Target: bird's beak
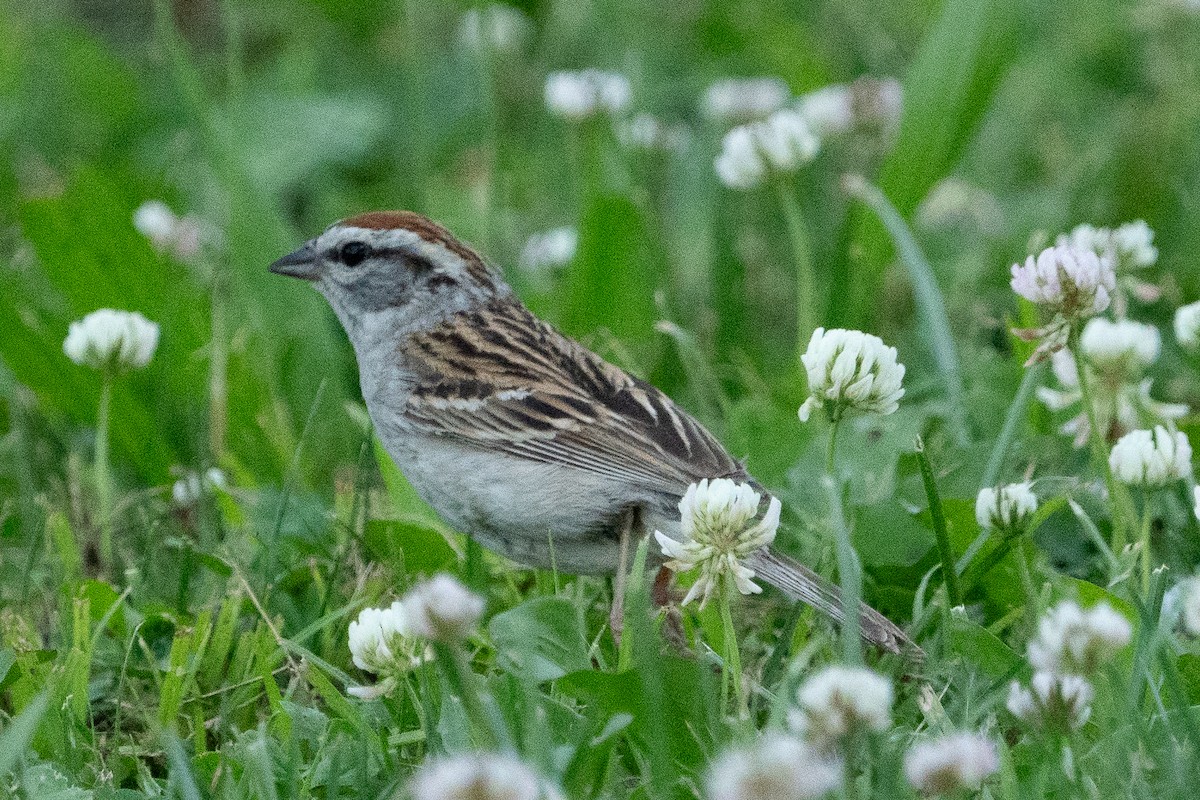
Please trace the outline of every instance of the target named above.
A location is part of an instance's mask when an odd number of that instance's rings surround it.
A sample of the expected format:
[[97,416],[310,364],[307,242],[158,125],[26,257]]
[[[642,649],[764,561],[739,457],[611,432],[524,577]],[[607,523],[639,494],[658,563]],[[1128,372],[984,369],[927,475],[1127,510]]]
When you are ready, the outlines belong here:
[[315,280],[319,277],[317,266],[317,252],[311,240],[297,250],[275,261],[270,267],[271,272],[278,274],[310,281]]

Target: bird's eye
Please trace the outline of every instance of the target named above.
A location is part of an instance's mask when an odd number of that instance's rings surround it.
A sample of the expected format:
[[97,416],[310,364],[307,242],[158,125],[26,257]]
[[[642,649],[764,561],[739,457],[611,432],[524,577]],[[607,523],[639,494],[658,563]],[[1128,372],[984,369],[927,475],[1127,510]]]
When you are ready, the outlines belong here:
[[341,245],[337,251],[339,260],[347,266],[352,267],[356,266],[366,259],[370,251],[369,247],[364,242],[358,241],[350,241]]

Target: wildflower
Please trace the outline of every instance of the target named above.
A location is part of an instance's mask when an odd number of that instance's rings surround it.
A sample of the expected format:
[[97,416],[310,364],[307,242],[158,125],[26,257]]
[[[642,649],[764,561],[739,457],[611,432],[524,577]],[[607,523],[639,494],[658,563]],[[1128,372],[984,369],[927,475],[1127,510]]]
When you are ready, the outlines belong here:
[[210,468],[204,473],[189,472],[175,482],[172,487],[172,499],[176,506],[186,508],[195,504],[200,498],[214,490],[224,490],[227,485],[225,474],[217,468]]
[[574,258],[578,245],[578,233],[574,228],[562,227],[531,235],[526,241],[518,260],[520,268],[533,272],[537,272],[567,264]]
[[484,610],[484,599],[469,590],[453,577],[446,574],[440,574],[413,587],[402,602],[410,629],[413,634],[437,641],[449,643],[464,640],[474,631]]
[[1036,672],[1027,690],[1017,682],[1013,682],[1006,705],[1009,711],[1021,721],[1038,728],[1064,732],[1076,731],[1086,723],[1091,714],[1091,706],[1094,696],[1094,688],[1087,679],[1079,675],[1057,675],[1047,672]]
[[458,30],[459,40],[470,49],[479,51],[490,50],[500,53],[508,53],[518,50],[531,31],[532,24],[528,17],[518,8],[502,3],[496,3],[480,8],[473,8],[465,11]]
[[699,596],[702,608],[730,578],[742,594],[759,593],[762,589],[751,580],[756,574],[739,560],[772,543],[778,527],[781,505],[778,499],[772,497],[763,518],[755,523],[762,496],[748,485],[723,478],[704,480],[689,486],[679,505],[681,520],[681,539],[677,540],[657,530],[655,535],[664,555],[671,559],[665,566],[677,572],[700,567],[700,575],[683,600],[684,605]]
[[1030,483],[1017,483],[981,489],[976,498],[976,518],[980,526],[986,529],[998,529],[1002,531],[1015,531],[1022,528],[1038,507],[1037,497],[1032,491]]
[[629,104],[631,92],[628,79],[621,74],[590,69],[576,72],[563,71],[551,74],[546,80],[544,97],[547,108],[551,113],[572,121],[579,121],[603,113],[616,114],[624,110]]
[[1132,377],[1140,377],[1146,368],[1157,360],[1161,345],[1161,338],[1158,330],[1155,326],[1128,320],[1111,321],[1105,318],[1098,317],[1090,320],[1084,328],[1080,341],[1080,346],[1089,363],[1104,375],[1112,375],[1122,381]]
[[796,104],[797,109],[814,132],[821,138],[845,133],[853,127],[855,121],[853,100],[850,89],[844,85],[830,85],[808,93],[799,98]]
[[90,313],[81,320],[71,323],[64,345],[64,353],[77,364],[116,374],[145,367],[153,357],[159,340],[159,327],[138,313],[108,309],[101,309]]
[[1200,348],[1200,300],[1178,308],[1175,313],[1173,325],[1176,338],[1180,345],[1188,349],[1193,350]]
[[1113,229],[1083,224],[1077,226],[1068,234],[1059,236],[1056,243],[1094,252],[1099,256],[1108,258],[1116,270],[1138,269],[1153,265],[1157,260],[1158,252],[1153,243],[1153,232],[1143,220],[1136,220]]
[[731,188],[745,190],[758,186],[770,175],[793,173],[815,158],[820,148],[820,143],[801,114],[793,110],[785,109],[774,113],[766,120],[738,127],[730,131],[722,141],[722,151],[714,161],[714,168],[721,181]]
[[1086,611],[1072,601],[1063,601],[1053,608],[1040,620],[1037,638],[1029,644],[1028,659],[1036,670],[1057,674],[1090,674],[1130,642],[1131,627],[1128,621],[1106,603],[1101,603]]
[[772,77],[725,79],[712,84],[706,91],[703,102],[704,113],[710,118],[720,122],[733,123],[746,122],[764,118],[783,107],[791,93],[783,80]]
[[793,713],[789,718],[792,727],[802,733],[807,740],[823,750],[830,750],[856,731],[882,731],[889,727],[891,720],[890,711],[893,701],[893,689],[889,681],[871,670],[860,667],[831,666],[823,670],[807,680],[798,690],[799,713]]
[[178,259],[186,261],[196,256],[205,240],[211,236],[201,221],[190,215],[179,217],[163,201],[154,200],[143,203],[135,210],[132,219],[135,229],[149,240],[157,250],[171,253]]
[[649,113],[639,113],[626,123],[619,125],[617,131],[618,139],[631,148],[648,151],[652,150],[671,151],[682,148],[687,141],[687,130],[681,127],[668,125]]
[[906,368],[896,360],[896,348],[887,346],[876,336],[853,330],[818,328],[813,334],[801,360],[806,369],[810,396],[800,407],[798,414],[801,421],[806,422],[814,409],[830,404],[832,415],[836,418],[848,409],[889,415],[898,409],[898,400],[904,395],[902,382]]
[[1041,329],[1016,331],[1022,337],[1030,340],[1040,338],[1042,342],[1030,359],[1030,364],[1041,360],[1065,346],[1069,335],[1084,320],[1104,311],[1110,303],[1116,280],[1111,260],[1098,256],[1094,251],[1067,246],[1045,248],[1037,257],[1029,256],[1024,265],[1014,264],[1011,269],[1011,288],[1019,295],[1046,308],[1052,316],[1051,321]]
[[711,800],[808,800],[821,797],[840,785],[842,768],[840,762],[825,757],[801,740],[778,732],[769,732],[754,744],[726,752],[711,767],[707,781],[707,797]]
[[917,217],[922,226],[934,229],[944,229],[960,226],[971,226],[989,233],[999,233],[1003,227],[1004,212],[993,194],[956,176],[949,176],[936,184],[917,209]]
[[562,794],[524,763],[511,757],[497,754],[479,752],[428,761],[414,774],[409,787],[413,800],[562,800]]
[[1150,488],[1161,487],[1173,481],[1183,479],[1191,474],[1191,464],[1192,450],[1187,438],[1182,432],[1172,432],[1160,425],[1152,430],[1135,430],[1125,435],[1113,446],[1109,460],[1110,469],[1116,479],[1129,485]]
[[[1109,438],[1117,438],[1141,426],[1146,422],[1165,422],[1180,418],[1187,413],[1188,407],[1183,404],[1164,403],[1153,399],[1150,394],[1152,382],[1149,378],[1138,380],[1137,358],[1126,358],[1118,368],[1103,372],[1089,361],[1084,365],[1096,394],[1095,412],[1100,429]],[[1051,362],[1054,374],[1062,389],[1058,390],[1038,386],[1037,394],[1040,401],[1051,411],[1060,411],[1076,406],[1080,407],[1076,415],[1061,426],[1060,433],[1074,437],[1075,447],[1085,447],[1090,433],[1090,422],[1082,403],[1075,358],[1068,350],[1059,350],[1052,355]],[[1122,376],[1120,369],[1126,370]]]
[[994,743],[978,734],[958,733],[945,736],[935,740],[917,744],[908,751],[904,760],[904,772],[911,785],[923,794],[948,794],[962,790],[978,790],[987,777],[997,771],[999,764],[998,754]]
[[348,694],[364,699],[371,699],[389,694],[395,689],[398,677],[417,662],[412,627],[406,609],[401,601],[396,601],[386,608],[367,608],[362,610],[356,620],[349,623],[348,642],[354,664],[364,671],[374,673],[379,679],[375,685],[348,687]]

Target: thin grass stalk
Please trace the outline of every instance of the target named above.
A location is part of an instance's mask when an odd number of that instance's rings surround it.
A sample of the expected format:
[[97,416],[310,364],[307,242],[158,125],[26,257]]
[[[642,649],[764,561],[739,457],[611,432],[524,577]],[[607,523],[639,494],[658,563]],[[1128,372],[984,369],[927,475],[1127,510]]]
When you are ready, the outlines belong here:
[[858,610],[862,595],[862,578],[861,567],[852,543],[849,530],[845,520],[841,493],[842,484],[831,475],[825,478],[830,510],[830,519],[835,537],[839,576],[843,603],[846,610],[842,631],[844,658],[847,664],[854,665],[861,664],[863,660]]
[[922,440],[918,438],[916,444],[916,451],[942,564],[943,578],[950,606],[955,607],[961,605],[961,595],[959,587],[957,570],[953,549],[950,541],[940,497],[931,464],[925,452]]
[[100,395],[97,414],[97,429],[95,443],[95,480],[98,499],[98,509],[100,533],[100,552],[104,568],[115,572],[112,521],[112,493],[109,445],[110,409],[113,377],[108,369],[102,371]]
[[796,362],[805,350],[810,336],[820,323],[815,270],[813,265],[809,232],[793,184],[784,180],[777,180],[774,185],[786,222],[796,267],[796,307],[797,321]]
[[918,309],[929,335],[932,352],[939,372],[944,378],[945,399],[948,406],[947,416],[957,445],[962,446],[969,444],[971,436],[966,413],[965,386],[960,363],[947,312],[944,298],[931,265],[921,250],[906,223],[882,191],[859,176],[849,176],[843,181],[846,191],[871,209],[888,230],[902,262],[906,268],[913,286]]

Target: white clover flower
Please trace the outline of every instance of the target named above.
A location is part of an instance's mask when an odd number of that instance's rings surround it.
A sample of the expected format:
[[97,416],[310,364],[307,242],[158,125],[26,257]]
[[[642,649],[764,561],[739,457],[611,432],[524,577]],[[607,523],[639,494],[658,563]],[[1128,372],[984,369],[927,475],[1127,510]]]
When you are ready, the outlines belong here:
[[562,227],[531,235],[526,241],[518,260],[518,264],[522,269],[533,272],[543,271],[550,268],[566,265],[574,258],[577,251],[579,238],[577,230],[570,227]]
[[81,320],[71,323],[63,346],[65,354],[76,364],[119,374],[130,370],[144,368],[154,356],[159,340],[159,326],[138,313],[109,309],[101,309],[90,313]]
[[943,229],[958,226],[972,226],[989,233],[999,233],[1003,227],[1004,211],[993,194],[956,176],[948,176],[935,185],[917,208],[917,219],[924,228]]
[[544,97],[547,109],[553,114],[575,122],[604,113],[615,115],[626,109],[630,102],[631,90],[628,78],[618,73],[590,69],[576,72],[564,71],[550,74],[545,83]]
[[1057,675],[1068,674],[1089,675],[1129,643],[1132,629],[1128,621],[1106,603],[1101,603],[1086,611],[1072,601],[1063,601],[1053,608],[1040,620],[1037,638],[1029,644],[1028,653],[1029,662],[1036,670]]
[[1153,232],[1144,221],[1139,220],[1123,224],[1114,229],[1093,226],[1085,223],[1075,227],[1069,234],[1059,236],[1056,243],[1093,251],[1099,256],[1108,258],[1117,270],[1138,269],[1153,265],[1157,260],[1158,252],[1153,243]]
[[712,764],[706,783],[708,800],[812,800],[823,796],[840,785],[842,770],[841,762],[823,756],[803,741],[777,732],[768,732],[754,744],[726,752]]
[[[1188,412],[1188,405],[1159,402],[1150,396],[1152,380],[1147,378],[1137,382],[1135,374],[1102,373],[1088,361],[1086,367],[1091,383],[1096,393],[1095,412],[1100,430],[1105,432],[1106,437],[1119,437],[1148,423],[1167,422],[1180,418]],[[1074,437],[1074,446],[1081,448],[1086,446],[1090,433],[1090,424],[1086,410],[1082,405],[1082,394],[1079,390],[1075,359],[1067,349],[1054,352],[1051,358],[1053,371],[1063,390],[1056,390],[1046,387],[1037,387],[1037,397],[1050,411],[1061,411],[1077,405],[1079,409],[1075,416],[1060,427],[1061,434]],[[1127,359],[1124,366],[1129,367],[1136,362]]]
[[1182,306],[1176,310],[1173,322],[1175,336],[1180,345],[1190,350],[1200,349],[1200,300],[1187,305]]
[[900,123],[903,107],[903,86],[897,79],[888,77],[881,79],[863,78],[856,81],[852,86],[854,97],[855,115],[858,120],[865,122],[874,122],[882,127],[885,131],[895,129]]
[[220,469],[210,468],[202,474],[189,471],[173,483],[172,490],[172,499],[175,505],[181,508],[187,508],[194,505],[199,499],[215,490],[225,490],[227,486],[227,480],[224,473]]
[[513,757],[492,753],[478,752],[427,761],[414,775],[409,786],[413,800],[562,800],[562,794],[527,765]]
[[366,608],[361,611],[357,619],[351,622],[348,629],[348,643],[354,664],[362,670],[383,675],[394,671],[399,663],[399,659],[407,650],[405,639],[412,635],[411,626],[403,604],[399,599],[386,608]]
[[704,480],[689,486],[679,505],[681,518],[680,539],[676,540],[660,531],[655,531],[655,536],[664,555],[671,559],[665,565],[678,573],[700,567],[700,575],[683,600],[683,605],[698,597],[701,609],[731,579],[742,594],[760,593],[762,588],[752,581],[756,573],[740,561],[772,542],[779,524],[781,505],[777,498],[771,497],[764,517],[755,523],[762,496],[748,485],[723,478]]
[[1044,249],[1037,257],[1029,256],[1024,265],[1014,264],[1011,269],[1011,289],[1032,302],[1046,307],[1064,320],[1077,320],[1093,316],[1102,312],[1108,307],[1115,287],[1115,274],[1112,262],[1097,255],[1094,251],[1070,246],[1057,246]]
[[834,415],[840,415],[844,410],[853,409],[869,413],[890,414],[897,410],[899,400],[904,394],[902,383],[906,368],[897,362],[897,349],[885,345],[879,337],[853,330],[818,328],[813,334],[801,360],[806,369],[810,396],[800,407],[798,414],[801,421],[806,422],[814,410],[830,403]]
[[153,200],[142,204],[134,211],[132,219],[135,229],[149,240],[157,250],[170,253],[180,260],[186,261],[196,256],[205,241],[211,239],[213,235],[200,220],[190,214],[180,218],[163,201]]
[[1038,501],[1030,483],[1024,482],[993,487],[985,487],[978,492],[975,509],[977,520],[981,528],[1014,531],[1024,526],[1028,520],[1037,511]]
[[484,610],[485,603],[483,598],[466,588],[455,578],[446,574],[439,574],[430,579],[414,586],[402,600],[411,633],[435,641],[450,643],[464,640],[474,631]]
[[854,104],[851,90],[847,85],[837,84],[823,87],[801,96],[796,103],[796,108],[816,135],[822,138],[845,133],[853,127],[855,121]]
[[723,139],[721,152],[714,160],[714,168],[720,180],[731,188],[744,190],[756,187],[770,174],[791,174],[813,160],[819,152],[820,142],[809,127],[802,114],[794,110],[784,109],[773,114],[766,120],[738,127],[730,131]]
[[891,708],[894,696],[892,685],[887,679],[868,669],[860,667],[831,666],[806,680],[797,691],[798,709],[789,715],[789,724],[810,742],[823,750],[833,749],[849,735],[858,730],[879,732],[889,728],[891,721]]
[[1080,346],[1089,363],[1101,372],[1131,380],[1141,377],[1145,370],[1158,358],[1161,346],[1161,335],[1155,326],[1126,319],[1114,321],[1101,317],[1097,317],[1088,321],[1081,335]]
[[527,16],[518,8],[502,3],[496,3],[480,8],[472,8],[465,12],[459,25],[458,34],[460,42],[471,50],[490,50],[500,53],[506,53],[518,50],[531,32],[533,25]]
[[628,147],[641,150],[675,151],[684,147],[688,138],[688,133],[685,127],[669,125],[651,114],[642,112],[637,114],[630,120],[618,126],[617,131],[618,139]]
[[1094,688],[1087,679],[1079,675],[1057,675],[1047,672],[1038,672],[1033,676],[1029,689],[1024,688],[1017,682],[1013,682],[1006,705],[1009,711],[1020,720],[1033,727],[1063,732],[1076,731],[1086,723],[1091,714],[1091,704],[1094,698]]
[[786,83],[782,79],[771,77],[727,79],[713,83],[706,90],[702,104],[705,115],[719,122],[736,123],[751,121],[766,117],[784,106],[791,95]]
[[986,778],[999,769],[999,759],[995,743],[978,734],[956,733],[933,740],[916,744],[907,753],[904,760],[904,772],[910,784],[922,794],[948,794],[964,790],[978,790]]
[[1157,426],[1152,430],[1135,430],[1121,437],[1113,447],[1110,453],[1109,464],[1114,478],[1128,485],[1152,488],[1164,486],[1173,481],[1184,479],[1191,474],[1192,449],[1186,436],[1181,432],[1172,432],[1161,426]]

